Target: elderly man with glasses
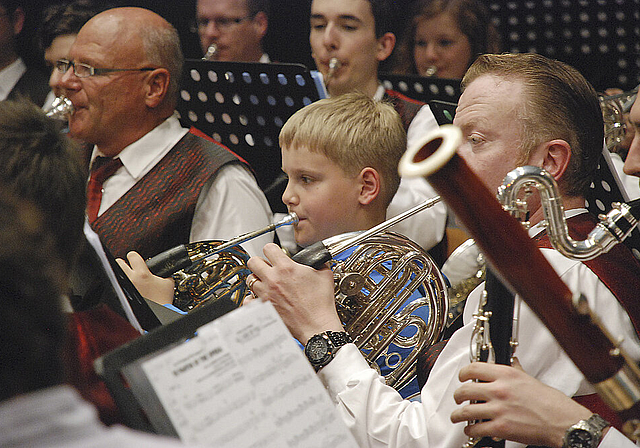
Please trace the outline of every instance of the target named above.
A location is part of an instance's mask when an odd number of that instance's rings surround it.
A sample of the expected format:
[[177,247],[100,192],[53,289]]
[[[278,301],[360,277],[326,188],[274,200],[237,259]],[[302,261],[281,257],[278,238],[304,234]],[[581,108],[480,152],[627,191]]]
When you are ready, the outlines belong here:
[[[71,136],[93,146],[90,158],[91,175],[88,184],[87,215],[92,226],[114,257],[124,258],[130,250],[140,254],[130,254],[129,261],[134,264],[174,246],[192,241],[229,238],[269,225],[272,213],[247,164],[224,147],[196,130],[183,129],[174,113],[183,61],[177,32],[165,19],[147,9],[126,7],[110,9],[95,16],[83,26],[69,52],[68,58],[56,62],[55,67],[63,74],[60,84],[74,108],[69,120],[69,132]],[[244,248],[255,255],[271,237],[262,237],[247,243]]]
[[196,19],[192,30],[198,33],[205,59],[221,61],[252,62],[270,62],[268,55],[263,51],[262,40],[267,32],[268,24],[269,0],[197,0]]

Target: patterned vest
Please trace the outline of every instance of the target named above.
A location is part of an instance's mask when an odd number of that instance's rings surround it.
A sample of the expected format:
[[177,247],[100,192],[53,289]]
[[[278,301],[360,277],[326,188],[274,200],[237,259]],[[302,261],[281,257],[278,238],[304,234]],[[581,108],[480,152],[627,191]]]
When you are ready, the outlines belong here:
[[195,129],[191,129],[153,168],[94,222],[92,227],[100,237],[102,242],[114,257],[124,258],[129,251],[135,250],[144,258],[148,258],[174,246],[188,242],[195,208],[201,190],[222,166],[228,163],[239,163],[243,161],[225,147],[209,139]]

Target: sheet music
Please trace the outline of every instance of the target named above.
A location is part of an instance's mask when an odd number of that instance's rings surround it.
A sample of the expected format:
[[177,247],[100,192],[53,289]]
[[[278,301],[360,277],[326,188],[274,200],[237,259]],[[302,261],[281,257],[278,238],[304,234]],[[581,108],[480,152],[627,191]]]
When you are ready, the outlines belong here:
[[196,337],[137,363],[137,375],[130,369],[125,369],[124,373],[134,393],[142,372],[152,387],[168,418],[179,437],[183,442],[219,447],[298,447],[311,448],[316,447],[349,448],[358,446],[338,415],[322,384],[271,304],[256,301],[231,312],[198,329]]
[[98,235],[93,230],[86,219],[85,220],[83,230],[86,238],[89,243],[94,249],[110,282],[129,321],[134,328],[142,334],[145,333],[133,312],[133,311],[112,269],[101,242]]

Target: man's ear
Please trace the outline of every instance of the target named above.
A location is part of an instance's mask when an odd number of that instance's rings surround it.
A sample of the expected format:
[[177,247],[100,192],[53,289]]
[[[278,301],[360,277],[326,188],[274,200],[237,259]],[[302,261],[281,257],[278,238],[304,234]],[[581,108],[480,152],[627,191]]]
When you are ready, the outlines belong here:
[[360,184],[359,202],[363,205],[367,205],[377,198],[380,193],[381,187],[381,181],[380,174],[373,167],[364,167],[359,174]]
[[556,181],[560,181],[568,166],[571,158],[571,148],[568,142],[560,139],[556,139],[542,144],[539,155],[542,159],[542,162],[540,166],[552,175]]
[[383,61],[387,59],[391,54],[394,48],[396,41],[396,35],[390,32],[388,32],[381,36],[378,40],[378,46],[376,56],[378,61]]
[[268,20],[267,16],[264,12],[260,11],[254,16],[253,23],[256,28],[258,35],[262,38],[264,37],[267,31],[268,27]]
[[25,21],[25,12],[21,7],[17,7],[11,15],[11,19],[13,30],[14,36],[17,36],[22,31]]
[[151,108],[156,107],[163,102],[169,88],[170,76],[169,71],[161,67],[150,72],[147,79],[145,87],[146,87],[145,98],[146,105]]

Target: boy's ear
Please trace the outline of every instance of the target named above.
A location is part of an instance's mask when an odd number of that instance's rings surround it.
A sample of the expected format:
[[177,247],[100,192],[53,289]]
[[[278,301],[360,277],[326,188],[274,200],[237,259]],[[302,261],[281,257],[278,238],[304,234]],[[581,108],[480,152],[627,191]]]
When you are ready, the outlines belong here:
[[377,198],[381,189],[381,181],[379,173],[373,167],[366,167],[361,170],[359,177],[361,185],[360,186],[359,202],[363,205],[367,205]]

